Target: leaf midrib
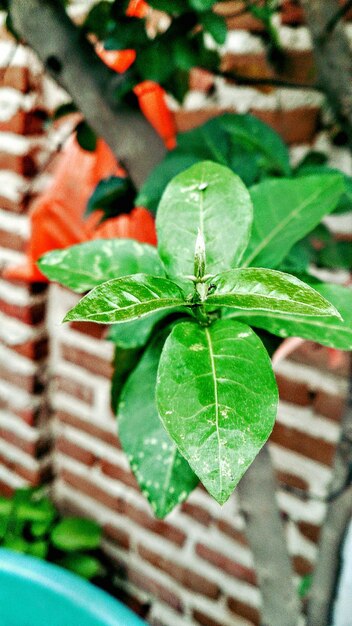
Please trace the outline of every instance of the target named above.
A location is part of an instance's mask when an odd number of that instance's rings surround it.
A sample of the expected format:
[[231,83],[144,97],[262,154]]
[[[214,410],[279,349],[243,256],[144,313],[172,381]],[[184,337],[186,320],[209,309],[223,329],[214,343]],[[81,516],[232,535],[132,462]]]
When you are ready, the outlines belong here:
[[214,395],[215,417],[215,425],[218,444],[218,454],[219,476],[219,492],[222,493],[223,489],[222,463],[221,452],[221,444],[219,428],[219,411],[218,394],[217,377],[216,370],[213,347],[211,337],[209,330],[205,327],[205,333],[207,340],[209,352],[212,374],[214,386]]

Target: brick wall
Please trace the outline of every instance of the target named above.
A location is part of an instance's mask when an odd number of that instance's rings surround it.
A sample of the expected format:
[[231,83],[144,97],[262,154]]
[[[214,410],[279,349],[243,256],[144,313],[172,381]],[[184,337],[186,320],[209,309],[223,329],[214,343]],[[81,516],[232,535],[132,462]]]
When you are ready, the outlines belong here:
[[[6,493],[23,483],[37,484],[51,477],[54,495],[61,508],[97,519],[105,529],[104,548],[116,565],[116,582],[121,594],[147,615],[148,621],[156,626],[226,626],[258,624],[261,599],[257,588],[253,558],[245,537],[245,524],[239,509],[236,492],[222,508],[200,487],[164,521],[155,520],[131,473],[117,437],[115,420],[109,406],[112,345],[103,339],[104,327],[87,324],[61,325],[62,317],[78,297],[61,287],[51,286],[49,299],[46,289],[38,284],[31,286],[0,280],[0,491]],[[286,529],[287,539],[297,578],[312,571],[320,528],[325,512],[325,500],[346,392],[347,361],[343,360],[337,369],[329,370],[326,349],[307,343],[276,368],[282,402],[270,447],[279,481],[278,498]],[[47,155],[48,147],[38,112],[53,105],[53,91],[43,83],[39,66],[29,51],[20,46],[7,68],[7,58],[14,45],[1,31],[0,52],[0,261],[4,263],[21,260],[28,233],[27,213],[33,193],[41,186],[36,175]],[[198,77],[188,98],[185,111],[179,111],[179,123],[189,124],[193,113],[200,119],[197,107],[201,106],[205,117],[234,102],[238,111],[260,109],[260,115],[279,127],[293,144],[291,157],[296,161],[312,144],[329,153],[332,164],[351,173],[351,159],[347,151],[332,146],[325,131],[318,129],[321,99],[306,91],[290,94],[285,90],[259,91],[218,82],[212,94],[200,90]],[[234,18],[237,3],[226,3],[231,34],[224,50],[225,62],[243,73],[263,71],[265,58],[257,24],[247,17]],[[286,3],[280,33],[292,55],[291,68],[286,70],[295,80],[302,76],[294,63],[312,63],[309,39],[298,13],[292,26],[292,3]],[[351,220],[335,218],[328,222],[340,237],[347,238],[352,231]],[[292,137],[302,118],[314,120],[299,136]],[[76,3],[77,16],[85,2]]]

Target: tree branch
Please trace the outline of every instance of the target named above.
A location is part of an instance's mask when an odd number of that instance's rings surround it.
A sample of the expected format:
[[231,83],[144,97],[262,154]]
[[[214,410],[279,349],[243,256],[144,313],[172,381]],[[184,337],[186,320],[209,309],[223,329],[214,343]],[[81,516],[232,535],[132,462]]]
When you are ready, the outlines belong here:
[[114,92],[123,79],[104,65],[96,55],[93,48],[67,16],[61,3],[48,0],[9,0],[9,11],[15,29],[19,36],[33,48],[50,74],[70,95],[88,122],[100,137],[105,139],[117,157],[124,165],[137,186],[141,184],[149,172],[161,159],[165,151],[161,141],[152,128],[139,112],[124,109],[117,104]]
[[318,76],[318,81],[325,93],[336,117],[343,127],[349,139],[350,146],[352,147],[352,57],[349,43],[342,24],[338,22],[330,34],[326,35],[327,26],[336,15],[336,0],[301,0],[305,11],[307,24],[311,33],[313,44],[313,49]]
[[327,25],[325,30],[326,34],[330,34],[334,29],[337,24],[346,14],[352,7],[352,0],[347,0],[345,4],[337,10],[335,14],[329,21]]
[[330,500],[325,521],[321,533],[318,556],[308,608],[308,617],[307,626],[319,626],[330,623],[333,602],[335,595],[340,563],[341,544],[348,524],[352,516],[352,479],[351,475],[352,467],[352,356],[350,366],[351,366],[348,397],[346,410],[342,421],[340,439],[336,450],[331,483],[329,489],[329,496]]
[[293,583],[293,571],[286,544],[284,531],[276,499],[276,482],[269,452],[265,445],[238,485],[241,508],[245,514],[247,535],[254,558],[259,584],[263,599],[262,626],[297,626],[299,619],[300,611],[298,595]]

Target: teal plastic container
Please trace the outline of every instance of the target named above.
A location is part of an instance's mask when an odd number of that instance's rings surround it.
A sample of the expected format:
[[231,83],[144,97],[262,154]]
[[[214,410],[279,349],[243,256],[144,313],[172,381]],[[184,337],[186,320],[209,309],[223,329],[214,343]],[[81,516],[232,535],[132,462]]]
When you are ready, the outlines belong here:
[[57,566],[26,555],[19,554],[0,548],[0,626],[142,626],[146,624],[126,607],[110,596],[88,582],[69,572]]

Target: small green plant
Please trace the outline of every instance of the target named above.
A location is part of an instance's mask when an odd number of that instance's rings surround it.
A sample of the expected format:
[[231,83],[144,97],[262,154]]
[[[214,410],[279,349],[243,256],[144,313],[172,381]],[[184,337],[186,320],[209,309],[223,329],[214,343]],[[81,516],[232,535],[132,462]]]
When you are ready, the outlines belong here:
[[135,366],[124,385],[114,384],[121,442],[142,490],[157,516],[163,517],[177,504],[185,499],[200,479],[211,495],[220,503],[225,502],[270,435],[276,416],[278,394],[269,356],[273,348],[274,337],[300,336],[340,349],[352,349],[352,297],[349,289],[322,283],[307,274],[299,278],[279,271],[292,247],[319,224],[323,216],[334,210],[344,192],[343,176],[333,172],[296,178],[268,178],[247,190],[241,179],[228,168],[213,162],[205,161],[194,165],[171,180],[162,196],[157,213],[158,249],[128,240],[98,240],[47,254],[39,263],[41,272],[80,293],[92,289],[66,316],[65,321],[82,320],[113,324],[111,334],[117,346],[134,359],[123,360],[121,370],[117,351],[115,384],[124,381],[127,369]]
[[102,531],[98,524],[90,520],[76,517],[70,517],[62,518],[51,501],[44,493],[42,489],[34,488],[25,488],[16,490],[12,498],[0,497],[0,546],[53,562],[74,572],[87,579],[93,579],[103,574],[103,567],[95,552],[100,546]]

